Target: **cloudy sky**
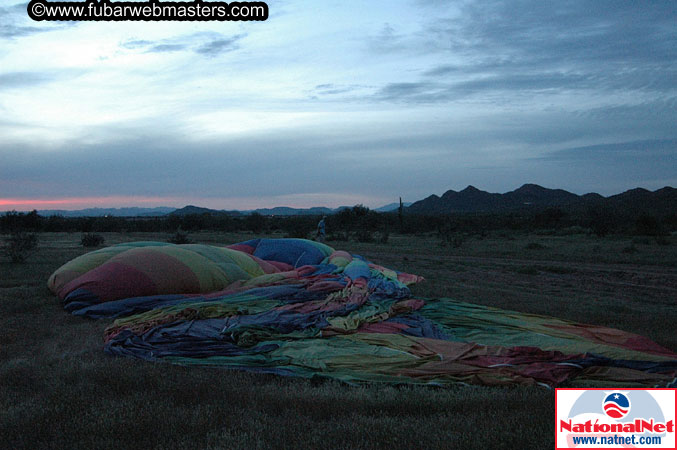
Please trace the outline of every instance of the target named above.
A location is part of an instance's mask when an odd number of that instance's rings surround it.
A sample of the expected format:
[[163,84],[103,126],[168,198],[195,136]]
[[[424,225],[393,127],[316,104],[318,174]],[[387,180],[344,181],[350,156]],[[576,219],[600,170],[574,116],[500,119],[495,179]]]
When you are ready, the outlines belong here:
[[95,206],[182,206],[188,203],[227,210],[283,205],[300,207],[364,204],[373,207],[398,200],[412,201],[471,185],[494,192],[506,192],[528,182],[579,193],[595,191],[607,196],[638,186],[654,190],[677,182],[677,1],[429,1],[269,1],[269,20],[261,22],[33,22],[26,14],[26,1],[0,0],[0,210],[73,209]]

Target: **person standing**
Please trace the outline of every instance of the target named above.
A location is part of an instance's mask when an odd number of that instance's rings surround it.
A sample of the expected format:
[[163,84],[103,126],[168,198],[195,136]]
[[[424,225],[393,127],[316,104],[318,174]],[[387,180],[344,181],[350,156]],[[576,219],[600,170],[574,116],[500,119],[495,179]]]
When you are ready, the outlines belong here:
[[322,217],[317,226],[317,230],[316,237],[317,241],[323,243],[325,242],[326,234],[326,230],[325,225],[326,215]]

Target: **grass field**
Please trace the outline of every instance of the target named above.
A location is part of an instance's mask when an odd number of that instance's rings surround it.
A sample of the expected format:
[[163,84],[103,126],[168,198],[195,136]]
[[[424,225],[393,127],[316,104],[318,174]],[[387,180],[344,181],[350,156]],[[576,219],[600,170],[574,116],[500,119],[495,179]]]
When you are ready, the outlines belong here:
[[[461,386],[449,389],[376,386],[361,387],[207,368],[188,368],[106,356],[102,350],[102,334],[109,321],[93,321],[67,315],[45,286],[48,276],[62,264],[83,253],[79,234],[41,234],[38,250],[23,264],[13,264],[0,256],[0,448],[457,448],[554,448],[554,392],[542,388]],[[651,238],[610,237],[602,239],[581,234],[564,236],[497,233],[482,237],[467,237],[451,246],[436,236],[391,236],[387,245],[329,241],[329,245],[359,254],[383,265],[424,276],[426,281],[412,288],[415,295],[451,297],[460,300],[613,327],[644,335],[673,350],[677,350],[677,247],[674,235],[661,245]],[[253,238],[246,234],[194,233],[190,238],[198,243],[225,244]],[[104,234],[107,244],[137,240],[167,240],[166,234]]]

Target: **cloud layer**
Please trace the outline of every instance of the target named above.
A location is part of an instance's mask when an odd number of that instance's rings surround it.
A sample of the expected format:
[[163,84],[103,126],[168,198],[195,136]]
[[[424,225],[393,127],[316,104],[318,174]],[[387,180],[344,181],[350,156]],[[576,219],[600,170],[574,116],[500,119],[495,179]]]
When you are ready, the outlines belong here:
[[334,206],[353,201],[378,206],[400,196],[409,201],[469,184],[502,193],[528,181],[583,192],[615,193],[638,185],[653,189],[676,183],[677,124],[677,16],[673,2],[490,2],[345,2],[310,7],[306,2],[271,2],[268,22],[160,23],[33,23],[25,13],[26,2],[0,7],[0,198],[47,199],[111,196],[201,200],[221,208],[276,205],[281,201]]

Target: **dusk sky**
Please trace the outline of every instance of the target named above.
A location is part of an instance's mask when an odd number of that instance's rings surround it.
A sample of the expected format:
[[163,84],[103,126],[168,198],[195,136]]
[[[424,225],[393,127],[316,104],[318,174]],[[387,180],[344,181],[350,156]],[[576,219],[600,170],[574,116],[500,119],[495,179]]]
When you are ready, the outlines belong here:
[[0,0],[0,210],[67,209],[97,207],[196,205],[220,209],[246,209],[277,206],[309,207],[363,204],[374,208],[398,200],[411,201],[470,185],[493,192],[508,192],[527,182],[582,194],[593,191],[609,196],[638,186],[653,190],[677,184],[677,1],[393,1],[269,1],[269,19],[261,22],[34,22],[26,15],[26,1]]

